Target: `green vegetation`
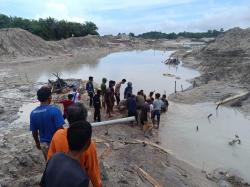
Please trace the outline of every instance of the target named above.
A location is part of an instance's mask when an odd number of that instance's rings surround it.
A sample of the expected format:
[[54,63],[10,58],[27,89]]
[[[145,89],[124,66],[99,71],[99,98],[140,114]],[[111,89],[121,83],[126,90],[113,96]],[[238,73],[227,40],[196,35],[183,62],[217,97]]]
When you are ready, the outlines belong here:
[[161,38],[170,39],[175,39],[179,37],[190,38],[197,38],[195,39],[204,38],[208,38],[215,37],[224,32],[223,28],[222,30],[221,28],[220,31],[214,30],[209,30],[206,32],[199,32],[195,33],[191,32],[181,32],[177,34],[173,32],[174,33],[168,33],[170,34],[159,32],[153,31],[141,34],[136,37],[138,37],[148,39],[163,39]]
[[99,35],[97,31],[98,29],[96,25],[92,22],[86,22],[81,24],[79,23],[74,22],[70,22],[63,20],[59,21],[55,19],[50,17],[45,19],[34,20],[26,19],[18,17],[9,17],[3,14],[0,14],[0,29],[3,28],[21,28],[41,37],[46,40],[58,40],[74,36],[77,37],[81,36],[85,36],[89,34],[94,35]]

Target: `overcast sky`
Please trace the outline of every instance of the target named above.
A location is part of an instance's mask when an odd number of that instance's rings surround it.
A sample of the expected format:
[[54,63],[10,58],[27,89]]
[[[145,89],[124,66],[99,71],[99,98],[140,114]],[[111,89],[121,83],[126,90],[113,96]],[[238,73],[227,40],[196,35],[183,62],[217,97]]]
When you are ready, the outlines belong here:
[[236,26],[244,28],[250,27],[250,0],[0,0],[0,13],[1,13],[11,16],[18,16],[28,18],[36,19],[40,18],[53,17],[57,19],[64,19],[77,22],[92,21],[97,24],[100,34],[116,34],[120,32],[133,32],[137,34],[149,31],[175,32],[188,31],[206,31],[209,29],[217,29],[224,28],[225,30]]

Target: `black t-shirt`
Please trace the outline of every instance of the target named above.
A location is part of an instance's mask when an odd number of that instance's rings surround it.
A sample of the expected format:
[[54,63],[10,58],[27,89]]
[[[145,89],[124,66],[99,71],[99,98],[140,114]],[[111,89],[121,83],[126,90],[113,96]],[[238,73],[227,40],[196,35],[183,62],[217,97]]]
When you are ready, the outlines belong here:
[[89,183],[89,179],[84,170],[80,167],[80,163],[77,161],[68,156],[64,153],[56,153],[49,161],[43,174],[41,181],[41,186],[44,187],[88,187]]

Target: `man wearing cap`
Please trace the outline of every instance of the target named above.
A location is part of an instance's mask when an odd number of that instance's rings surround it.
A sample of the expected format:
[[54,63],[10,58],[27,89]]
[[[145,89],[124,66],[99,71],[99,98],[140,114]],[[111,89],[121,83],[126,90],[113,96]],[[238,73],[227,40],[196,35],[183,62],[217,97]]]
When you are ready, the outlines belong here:
[[30,131],[32,131],[32,134],[36,144],[37,149],[42,150],[45,160],[47,160],[47,154],[49,145],[52,139],[53,135],[58,129],[63,128],[64,122],[65,124],[64,119],[62,114],[60,110],[56,107],[52,105],[50,105],[52,99],[51,95],[51,91],[50,88],[46,87],[41,87],[37,92],[37,97],[40,102],[40,106],[39,106],[32,111],[30,115]]

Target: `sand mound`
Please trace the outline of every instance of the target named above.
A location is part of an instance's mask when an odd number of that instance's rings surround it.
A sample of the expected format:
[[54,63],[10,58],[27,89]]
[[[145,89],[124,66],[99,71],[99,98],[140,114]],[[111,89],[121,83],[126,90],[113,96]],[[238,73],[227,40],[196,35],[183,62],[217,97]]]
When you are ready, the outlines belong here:
[[217,37],[214,42],[212,42],[205,47],[200,52],[196,57],[201,61],[201,67],[200,65],[201,70],[206,73],[203,76],[206,82],[214,79],[217,80],[223,80],[228,81],[232,83],[236,83],[240,86],[243,86],[249,88],[250,86],[250,73],[249,75],[250,69],[250,28],[246,29],[234,28]]
[[214,42],[210,43],[203,51],[203,55],[216,55],[214,54],[221,56],[250,56],[250,28],[246,29],[236,28],[234,28],[229,30],[224,34],[222,34],[217,37]]
[[33,56],[31,57],[38,56],[55,55],[59,53],[63,52],[63,47],[59,45],[55,42],[48,42],[39,37],[32,34],[27,31],[20,29],[16,28],[12,28],[10,29],[0,29],[0,58],[2,59],[9,58],[28,57]]
[[105,41],[99,36],[93,35],[87,35],[89,36],[81,37],[74,37],[58,41],[57,43],[64,47],[64,48],[69,50],[75,48],[80,48],[87,47],[85,48],[98,47],[103,47],[107,45]]

